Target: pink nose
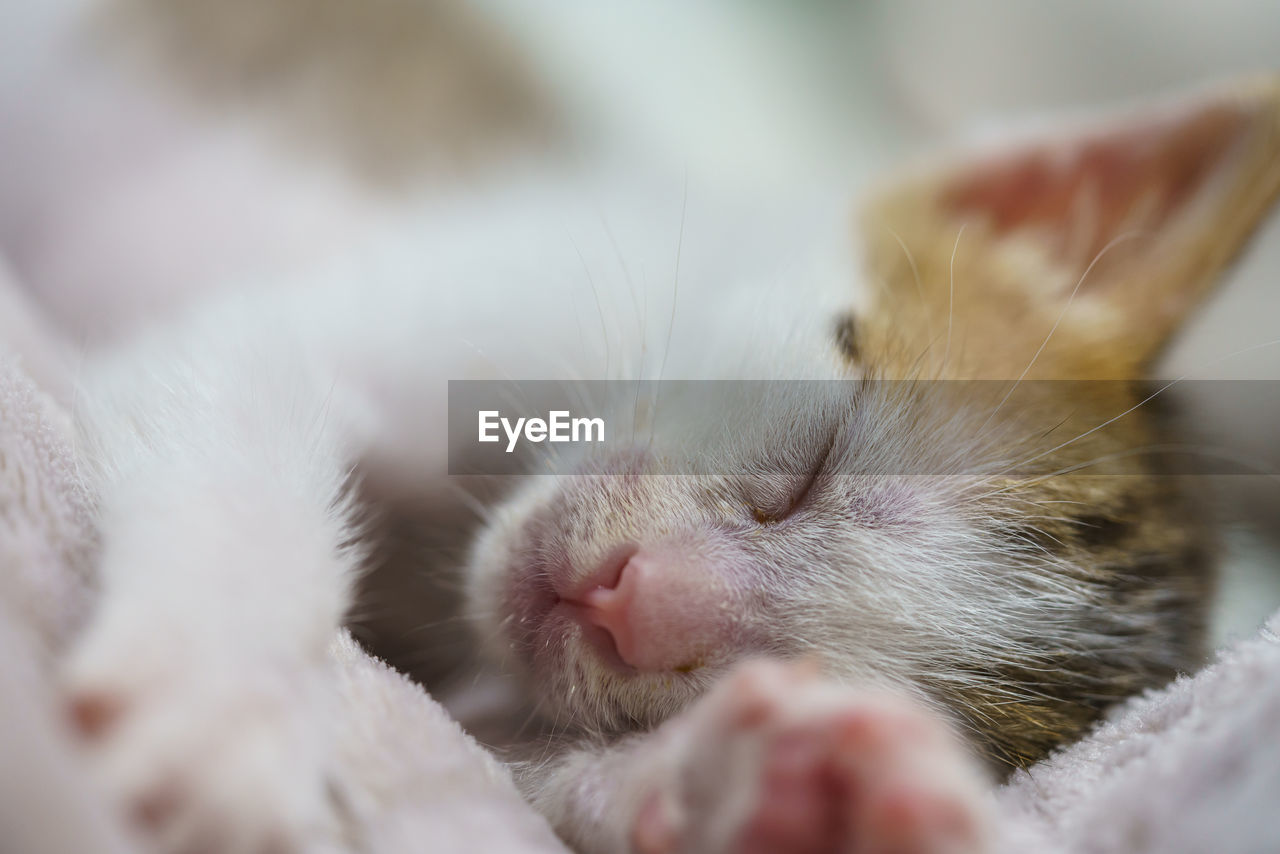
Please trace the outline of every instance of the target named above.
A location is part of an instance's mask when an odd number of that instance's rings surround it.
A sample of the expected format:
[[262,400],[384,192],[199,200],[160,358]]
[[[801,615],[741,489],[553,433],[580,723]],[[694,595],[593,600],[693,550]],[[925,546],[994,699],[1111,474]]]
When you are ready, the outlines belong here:
[[725,598],[723,589],[699,573],[692,573],[660,556],[636,552],[624,563],[613,582],[589,589],[574,602],[580,606],[580,619],[607,632],[619,659],[639,671],[685,671],[695,669],[727,639]]

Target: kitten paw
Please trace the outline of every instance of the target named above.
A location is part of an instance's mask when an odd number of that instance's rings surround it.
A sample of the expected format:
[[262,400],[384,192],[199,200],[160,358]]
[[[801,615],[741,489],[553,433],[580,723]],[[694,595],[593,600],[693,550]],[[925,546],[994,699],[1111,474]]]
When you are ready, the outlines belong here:
[[286,854],[324,849],[335,832],[324,769],[329,739],[323,725],[328,685],[323,661],[269,661],[233,639],[191,631],[191,626],[109,618],[92,626],[65,673],[69,718],[83,745],[90,768],[109,799],[151,851],[186,853]]
[[738,668],[675,725],[665,748],[676,758],[663,778],[646,792],[632,827],[631,842],[636,854],[677,854],[699,852],[818,854],[822,852],[893,852],[897,854],[967,854],[984,850],[985,825],[981,779],[962,747],[941,721],[902,699],[862,693],[829,683],[805,667],[756,661]]

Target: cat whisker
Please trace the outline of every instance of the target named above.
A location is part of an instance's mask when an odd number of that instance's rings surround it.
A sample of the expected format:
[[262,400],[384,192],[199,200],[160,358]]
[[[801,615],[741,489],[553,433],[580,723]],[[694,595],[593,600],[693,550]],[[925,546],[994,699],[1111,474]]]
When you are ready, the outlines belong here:
[[644,300],[640,321],[640,351],[635,380],[635,391],[631,424],[631,441],[634,445],[637,423],[639,416],[639,401],[647,358],[648,330],[648,305],[649,291],[646,283],[643,290]]
[[680,274],[680,269],[685,232],[688,198],[688,174],[686,170],[684,177],[682,192],[681,215],[677,241],[673,278],[672,298],[669,322],[663,356],[658,376],[659,384],[663,378],[672,340],[677,305],[679,296]]
[[1052,472],[1017,482],[979,496],[973,500],[979,500],[1038,484],[1059,476],[1069,474],[1099,465],[1146,454],[1165,453],[1184,453],[1218,458],[1253,470],[1255,474],[1280,480],[1280,472],[1271,468],[1265,463],[1229,451],[1208,446],[1173,443],[1162,443],[1100,455],[1090,460],[1066,466]]
[[[598,211],[598,218],[617,262],[618,267],[628,287],[633,309],[638,321],[640,318],[640,306],[636,299],[636,288],[635,283],[620,248],[615,235],[604,213]],[[606,370],[606,378],[610,378]]]
[[600,297],[599,291],[585,258],[579,246],[571,239],[570,241],[581,264],[591,290],[600,325],[602,343],[605,349],[605,377],[609,375],[611,360],[611,349],[610,338]]
[[949,286],[948,315],[946,339],[946,345],[940,370],[945,370],[949,362],[951,348],[954,311],[955,274],[954,265],[961,239],[967,224],[962,224],[958,231],[950,258],[949,271]]
[[[679,297],[680,273],[686,224],[688,200],[688,174],[686,170],[682,187],[681,215],[678,233],[674,266],[671,307],[664,349],[656,382],[653,387],[653,398],[650,403],[651,411],[650,424],[656,421],[661,395],[661,384],[664,377],[674,331],[674,324]],[[651,429],[647,448],[651,449],[655,431]]]
[[[1171,388],[1190,378],[1192,373],[1188,372],[1165,384],[1144,399],[1115,416],[1076,436],[1034,456],[1015,464],[1012,468],[1018,468],[1043,458],[1075,443],[1120,420],[1158,397]],[[1280,344],[1280,339],[1275,339],[1235,351],[1208,363],[1203,368],[1213,367],[1238,356]]]
[[[906,258],[912,274],[916,293],[929,325],[932,326],[932,312],[929,305],[924,296],[922,284],[917,264],[913,254],[898,233],[891,228],[885,228],[888,232],[900,246]],[[881,281],[880,286],[883,291],[887,286]]]
[[448,478],[447,486],[459,500],[465,509],[473,513],[481,524],[487,524],[493,519],[493,512],[480,499],[467,489],[465,485],[454,478]]

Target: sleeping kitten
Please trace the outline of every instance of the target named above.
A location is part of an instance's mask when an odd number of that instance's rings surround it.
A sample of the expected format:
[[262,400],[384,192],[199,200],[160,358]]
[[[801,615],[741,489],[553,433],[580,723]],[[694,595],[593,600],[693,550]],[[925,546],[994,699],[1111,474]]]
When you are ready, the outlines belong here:
[[[860,273],[839,260],[840,220],[818,204],[819,229],[782,204],[758,217],[692,196],[678,205],[644,181],[535,181],[429,211],[383,250],[293,283],[232,294],[87,365],[78,396],[80,433],[101,507],[103,600],[67,671],[72,706],[104,783],[168,850],[301,848],[337,832],[325,790],[325,645],[342,619],[361,560],[349,474],[420,488],[447,505],[445,380],[492,377],[840,380],[831,398],[773,400],[721,448],[720,474],[664,476],[662,433],[640,434],[623,459],[585,460],[580,474],[531,478],[486,522],[466,571],[474,624],[556,721],[569,746],[525,773],[529,795],[574,846],[593,851],[839,850],[858,844],[916,851],[977,850],[983,842],[980,788],[949,726],[999,766],[1024,766],[1083,730],[1109,703],[1196,664],[1213,549],[1176,479],[1162,476],[1139,450],[1160,435],[1154,414],[1128,382],[1065,386],[1090,391],[1062,408],[1041,380],[1136,380],[1243,243],[1280,190],[1280,90],[1268,79],[1093,127],[1027,141],[891,183],[874,198],[859,228]],[[933,380],[999,380],[996,398],[953,396]],[[645,302],[635,280],[679,278],[672,299]],[[742,662],[761,655],[812,662],[792,668]],[[1099,458],[1112,461],[1107,477],[1084,474]]]
[[[680,452],[648,437],[611,459],[584,461],[580,474],[534,478],[494,513],[468,565],[472,611],[497,655],[562,724],[595,740],[528,770],[527,791],[567,838],[585,850],[621,850],[627,839],[664,841],[641,850],[753,850],[753,833],[776,830],[776,798],[812,817],[849,809],[889,771],[832,773],[822,750],[795,759],[781,779],[772,765],[791,739],[776,729],[805,681],[704,694],[736,662],[755,655],[808,658],[837,683],[893,688],[946,715],[997,768],[1024,767],[1084,730],[1108,704],[1197,666],[1211,586],[1215,549],[1186,484],[1150,454],[1165,440],[1149,390],[1134,384],[1250,233],[1280,191],[1280,90],[1266,82],[1113,122],[1020,144],[890,185],[870,205],[861,226],[870,295],[861,308],[835,316],[824,352],[797,366],[799,347],[751,336],[754,376],[857,378],[844,399],[777,400],[752,423],[731,410],[715,413],[742,435],[717,447],[719,475],[671,476],[669,459]],[[908,817],[895,823],[906,850],[930,850],[938,814],[962,814],[962,790],[915,793],[919,835]],[[814,843],[814,818],[792,837],[798,850],[843,850],[875,833],[845,824]],[[705,752],[647,761],[664,743],[732,745],[735,740],[755,743],[750,761]],[[806,737],[840,754],[838,717],[812,725]],[[654,746],[618,735],[658,725]],[[755,691],[776,704],[762,712]],[[933,380],[1002,380],[948,385]],[[710,844],[701,820],[717,828]],[[842,708],[863,708],[852,694]]]

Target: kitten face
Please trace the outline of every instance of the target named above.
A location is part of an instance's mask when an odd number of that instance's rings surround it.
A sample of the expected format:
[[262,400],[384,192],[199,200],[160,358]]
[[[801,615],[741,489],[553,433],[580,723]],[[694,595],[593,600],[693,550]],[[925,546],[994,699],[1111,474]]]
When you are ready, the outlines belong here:
[[[780,357],[770,376],[842,379],[849,382],[790,387],[707,419],[736,426],[708,446],[701,474],[670,474],[671,450],[660,433],[611,458],[585,460],[580,474],[536,478],[499,510],[475,547],[469,575],[472,608],[498,650],[557,715],[588,728],[615,732],[660,721],[698,695],[733,662],[747,655],[812,656],[840,679],[895,684],[951,711],[995,761],[1023,766],[1089,723],[1107,703],[1171,676],[1196,658],[1209,582],[1210,542],[1177,484],[1137,450],[1158,440],[1160,426],[1130,380],[1136,378],[1280,191],[1280,95],[1270,82],[1050,143],[1036,143],[899,183],[870,206],[863,234],[872,300],[860,313],[839,315],[802,369]],[[1101,458],[1110,462],[1105,477],[1084,473]],[[784,339],[774,318],[760,332]],[[1013,464],[1037,460],[1034,475]]]

